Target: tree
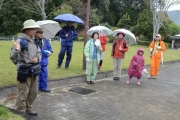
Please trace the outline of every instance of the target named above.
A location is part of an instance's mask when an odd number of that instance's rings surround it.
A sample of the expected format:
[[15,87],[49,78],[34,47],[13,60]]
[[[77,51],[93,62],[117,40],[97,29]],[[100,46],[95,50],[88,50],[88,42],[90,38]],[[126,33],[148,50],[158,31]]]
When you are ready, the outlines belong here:
[[130,21],[131,23],[130,15],[127,13],[123,15],[122,18],[121,17],[117,25],[118,28],[124,28],[129,29],[130,27]]
[[[15,3],[19,5],[20,5],[21,8],[27,11],[37,14],[41,16],[44,21],[54,10],[52,11],[47,15],[45,11],[45,6],[46,8],[45,4],[52,2],[52,0],[28,0],[28,2],[25,0],[14,0]],[[56,10],[59,6],[55,8]]]
[[132,32],[136,34],[138,36],[142,35],[146,37],[148,40],[152,40],[152,34],[151,34],[153,31],[153,27],[152,20],[153,20],[151,11],[146,9],[144,10],[139,14],[139,19],[138,17],[137,24],[133,27],[132,28]]
[[86,18],[86,6],[88,5],[84,4],[81,0],[72,0],[64,2],[68,5],[72,7],[72,11],[74,15],[79,16],[77,17],[81,18],[84,22]]
[[159,31],[159,30],[161,27],[164,21],[165,15],[165,14],[170,6],[178,2],[178,0],[150,0],[150,6],[153,16],[153,39],[155,36]]
[[60,9],[56,10],[53,14],[55,15],[53,16],[56,16],[60,14],[70,13],[70,14],[74,13],[72,11],[72,7],[64,3],[64,4],[61,5]]
[[8,3],[8,2],[12,2],[10,1],[4,0],[0,0],[0,11],[2,7],[2,6]]

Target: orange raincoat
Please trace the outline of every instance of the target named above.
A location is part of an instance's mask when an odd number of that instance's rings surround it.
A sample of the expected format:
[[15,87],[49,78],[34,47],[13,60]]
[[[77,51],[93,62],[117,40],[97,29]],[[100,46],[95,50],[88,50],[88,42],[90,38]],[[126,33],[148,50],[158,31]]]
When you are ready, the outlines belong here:
[[[150,76],[157,76],[158,74],[158,72],[160,64],[161,58],[162,60],[163,53],[166,49],[165,43],[161,40],[161,37],[159,42],[153,40],[150,45],[149,48],[150,51],[152,49],[151,55],[150,59],[151,57],[150,66]],[[161,48],[162,49],[158,49],[157,46],[160,46]]]

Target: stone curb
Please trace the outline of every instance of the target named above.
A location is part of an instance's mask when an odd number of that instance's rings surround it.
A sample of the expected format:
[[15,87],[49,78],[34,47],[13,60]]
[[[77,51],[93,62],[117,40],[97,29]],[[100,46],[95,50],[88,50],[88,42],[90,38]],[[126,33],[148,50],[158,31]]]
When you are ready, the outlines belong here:
[[[48,86],[49,88],[53,88],[63,86],[71,85],[75,84],[84,83],[86,80],[86,75],[78,75],[80,76],[76,76],[64,78],[52,80],[49,81]],[[9,86],[1,87],[0,90],[0,99],[4,98],[5,97],[6,97],[11,94],[15,94],[17,93],[17,89],[16,85],[11,85],[13,86]],[[110,77],[113,77],[113,73],[112,71],[108,71],[106,72],[98,72],[97,77],[96,75],[96,80]],[[174,60],[176,61],[172,61],[164,62],[164,66],[170,65],[173,64],[180,63],[180,60]],[[122,69],[122,75],[125,74],[127,74],[127,67],[126,69]],[[149,67],[149,65],[147,65],[144,67],[148,69]]]

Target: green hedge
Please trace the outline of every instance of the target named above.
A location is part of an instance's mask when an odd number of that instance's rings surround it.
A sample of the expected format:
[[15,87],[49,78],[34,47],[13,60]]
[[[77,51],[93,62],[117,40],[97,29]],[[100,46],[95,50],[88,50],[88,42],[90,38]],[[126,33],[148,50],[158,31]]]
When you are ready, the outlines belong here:
[[142,41],[138,40],[137,43],[139,45],[149,46],[150,44],[150,42],[148,41]]

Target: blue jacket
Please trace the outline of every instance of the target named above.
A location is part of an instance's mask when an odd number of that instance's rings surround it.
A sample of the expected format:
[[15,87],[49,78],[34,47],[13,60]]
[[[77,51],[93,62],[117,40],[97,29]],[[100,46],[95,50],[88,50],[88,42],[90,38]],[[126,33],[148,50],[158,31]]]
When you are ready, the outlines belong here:
[[[77,37],[77,33],[74,27],[74,26],[69,27],[67,24],[66,26],[65,26],[60,30],[60,34],[59,35],[61,39],[61,46],[66,47],[72,47],[73,46],[73,42]],[[69,37],[65,37],[65,36],[67,33]]]
[[53,52],[52,48],[48,40],[44,38],[43,39],[43,45],[41,46],[40,47],[42,55],[42,58],[40,62],[40,65],[48,65],[48,56],[44,54],[43,50],[47,50],[51,52],[52,54]]

